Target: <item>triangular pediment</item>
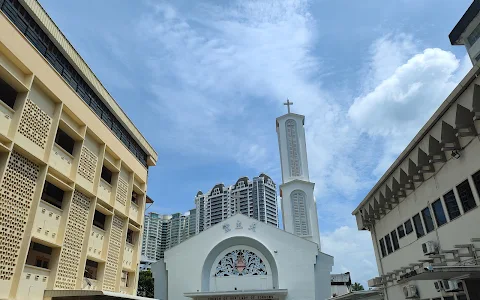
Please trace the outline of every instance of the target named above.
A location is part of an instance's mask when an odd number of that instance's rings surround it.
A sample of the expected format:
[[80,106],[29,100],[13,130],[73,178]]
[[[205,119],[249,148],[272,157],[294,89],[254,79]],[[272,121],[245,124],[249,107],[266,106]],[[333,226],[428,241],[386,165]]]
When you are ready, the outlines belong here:
[[199,233],[165,251],[165,253],[182,246],[188,241],[194,242],[197,238],[200,242],[207,235],[211,234],[218,231],[213,229],[222,228],[222,232],[225,233],[225,239],[236,235],[243,236],[256,233],[261,231],[265,232],[273,231],[295,238],[300,243],[316,244],[313,242],[301,237],[285,231],[275,226],[259,221],[256,219],[237,213]]

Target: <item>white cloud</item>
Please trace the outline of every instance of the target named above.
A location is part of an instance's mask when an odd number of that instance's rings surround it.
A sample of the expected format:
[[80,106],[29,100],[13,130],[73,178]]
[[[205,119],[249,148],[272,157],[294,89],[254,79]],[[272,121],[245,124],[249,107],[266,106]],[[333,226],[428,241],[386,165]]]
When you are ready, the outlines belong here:
[[[419,53],[411,55],[415,48],[412,44],[410,37],[404,35],[402,39],[391,40],[382,38],[373,45],[372,82],[378,82],[356,98],[348,111],[348,115],[355,125],[371,136],[378,136],[383,138],[384,147],[382,156],[375,171],[376,176],[381,175],[388,167],[453,89],[469,68],[468,62],[464,58],[461,64],[453,53],[436,48],[429,48]],[[393,58],[387,58],[395,48],[396,50]],[[378,57],[387,57],[379,60]]]
[[371,240],[370,233],[367,231],[359,232],[356,228],[348,226],[342,226],[333,231],[322,236],[322,251],[335,254],[334,260],[335,264],[333,272],[339,273],[350,272],[352,277],[352,281],[361,283],[366,288],[368,287],[367,280],[378,276],[378,273],[375,259],[372,256],[374,252]]

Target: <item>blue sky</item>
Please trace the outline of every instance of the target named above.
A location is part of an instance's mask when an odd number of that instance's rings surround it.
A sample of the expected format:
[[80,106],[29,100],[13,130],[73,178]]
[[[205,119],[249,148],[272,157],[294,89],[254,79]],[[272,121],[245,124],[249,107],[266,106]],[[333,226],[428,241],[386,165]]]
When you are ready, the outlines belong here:
[[463,47],[449,45],[448,35],[472,0],[374,0],[356,1],[352,0],[218,1],[196,1],[186,0],[164,1],[91,0],[73,1],[39,0],[46,10],[128,115],[159,153],[158,166],[149,170],[149,194],[156,202],[150,210],[162,213],[184,212],[194,206],[193,199],[198,190],[206,191],[219,182],[232,185],[240,175],[252,177],[266,171],[277,183],[281,182],[274,118],[286,112],[282,104],[288,96],[295,104],[291,111],[306,115],[307,146],[312,180],[316,182],[316,194],[323,251],[335,256],[335,272],[352,272],[352,279],[364,283],[378,274],[369,232],[358,232],[351,212],[439,105],[472,66]]

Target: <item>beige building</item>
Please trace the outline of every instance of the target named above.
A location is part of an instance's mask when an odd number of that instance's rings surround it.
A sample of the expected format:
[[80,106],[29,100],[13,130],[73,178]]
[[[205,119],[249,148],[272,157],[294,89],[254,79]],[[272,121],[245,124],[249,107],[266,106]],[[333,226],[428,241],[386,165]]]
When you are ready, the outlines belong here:
[[141,247],[143,218],[145,209],[148,167],[156,164],[157,155],[42,8],[36,0],[0,0],[0,265],[0,299],[67,299],[78,294],[89,295],[115,295],[119,293],[135,295]]
[[[480,77],[480,65],[478,62],[442,104],[354,211],[359,230],[370,230],[380,276],[369,280],[369,286],[383,288],[385,299],[394,300],[398,299],[473,300],[480,299],[480,200]],[[479,1],[474,1],[471,7],[478,7]],[[459,24],[466,21],[464,16]],[[461,25],[469,28],[468,24]]]

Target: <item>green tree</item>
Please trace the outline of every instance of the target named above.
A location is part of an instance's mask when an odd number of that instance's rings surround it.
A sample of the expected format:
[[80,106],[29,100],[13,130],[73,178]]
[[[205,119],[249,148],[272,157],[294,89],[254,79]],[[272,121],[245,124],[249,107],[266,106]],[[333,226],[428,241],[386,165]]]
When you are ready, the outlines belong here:
[[140,296],[144,297],[153,298],[154,296],[154,279],[150,270],[146,270],[148,271],[140,271],[139,275],[138,288],[137,295]]
[[351,290],[354,291],[363,291],[364,289],[363,285],[362,285],[357,282],[356,282],[352,285]]

